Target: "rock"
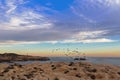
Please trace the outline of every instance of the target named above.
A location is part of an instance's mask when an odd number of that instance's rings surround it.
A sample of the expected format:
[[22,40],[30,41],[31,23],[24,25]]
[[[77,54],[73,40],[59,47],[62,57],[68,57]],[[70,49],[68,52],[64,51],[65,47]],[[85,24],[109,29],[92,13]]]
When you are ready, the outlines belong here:
[[67,70],[63,73],[66,74],[70,71]]
[[80,74],[76,74],[75,76],[79,78],[81,78]]
[[23,55],[19,55],[15,53],[3,53],[5,54],[0,54],[0,62],[6,62],[19,61],[28,61],[29,60],[34,61],[32,60],[36,61],[34,60],[46,61],[51,60],[47,57],[43,57],[37,56]]
[[27,77],[27,79],[33,78],[33,74],[31,73],[27,74],[24,74],[25,77]]
[[54,80],[58,80],[60,79],[56,77]]
[[77,69],[78,68],[74,68],[72,69],[76,71]]
[[96,76],[94,75],[89,76],[92,78],[90,79],[94,79],[92,80],[96,79]]
[[120,75],[120,72],[117,73]]
[[4,76],[3,73],[0,73],[0,76]]
[[68,66],[73,66],[74,64],[74,62],[70,62]]

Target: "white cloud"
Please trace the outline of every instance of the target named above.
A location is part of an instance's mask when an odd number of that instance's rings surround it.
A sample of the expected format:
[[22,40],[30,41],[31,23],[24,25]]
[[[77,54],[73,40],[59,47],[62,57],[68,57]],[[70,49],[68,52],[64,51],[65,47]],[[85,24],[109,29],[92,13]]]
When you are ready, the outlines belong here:
[[[120,6],[119,4],[120,4],[120,0],[82,0],[89,3],[90,4],[93,3],[94,5],[98,5],[99,7],[102,7],[102,4],[103,6],[107,6],[107,7]],[[77,3],[80,3],[81,2],[80,0],[76,0]],[[93,5],[91,5],[92,7]],[[99,4],[99,5],[98,4]],[[95,6],[94,6],[95,7]]]
[[[1,9],[1,6],[4,7],[3,12],[0,13],[3,15],[0,15],[1,18],[0,23],[0,30],[24,30],[39,29],[48,29],[52,27],[53,25],[53,23],[44,15],[40,13],[37,13],[34,9],[33,7],[33,9],[31,8],[26,9],[25,7],[20,8],[21,5],[27,3],[28,0],[5,0],[5,5],[1,5],[0,7]],[[21,12],[18,12],[18,8],[19,10]],[[4,18],[3,16],[4,14]]]
[[73,38],[83,39],[90,38],[96,38],[101,36],[107,33],[107,31],[103,31],[102,30],[98,31],[83,31],[78,33],[73,36]]
[[71,7],[70,7],[73,13],[75,14],[79,17],[85,20],[86,20],[86,22],[97,24],[98,23],[103,19],[103,21],[105,17],[109,15],[113,15],[109,13],[115,12],[113,13],[115,13],[116,10],[118,14],[120,7],[120,0],[74,0],[73,6],[72,4]]
[[17,41],[9,40],[7,41],[2,41],[1,40],[0,45],[8,45],[13,44],[11,45],[18,44],[36,44],[40,42],[34,41],[29,41],[31,42],[27,41]]
[[44,16],[40,14],[38,14],[33,11],[26,11],[28,12],[23,12],[23,13],[17,16],[9,16],[8,21],[6,22],[4,22],[0,24],[0,28],[4,30],[24,30],[39,29],[48,29],[52,27],[53,25],[53,23]]
[[105,5],[112,6],[120,6],[120,0],[101,0],[103,1],[99,0],[98,1],[102,3],[104,2]]
[[72,6],[70,7],[73,13],[81,18],[82,18],[90,23],[96,23],[96,21],[91,19],[87,17],[81,13],[77,11],[75,7]]
[[14,3],[16,2],[13,0],[6,0],[6,5],[8,8],[8,10],[6,10],[6,13],[9,14],[17,8],[17,7]]
[[115,40],[107,39],[108,38],[103,38],[103,35],[107,34],[108,31],[104,31],[100,30],[101,31],[83,31],[78,33],[74,35],[73,34],[73,38],[68,40],[63,40],[62,43],[95,43],[108,42],[115,42]]
[[12,41],[14,40],[2,41],[0,42],[0,46],[5,45],[20,45],[31,44],[35,44],[48,43],[54,44],[59,43],[97,43],[110,42],[116,42],[116,40],[114,40],[103,38],[99,38],[101,39],[86,39],[84,40],[72,39],[60,41]]
[[48,43],[55,44],[59,42],[57,41],[16,41],[12,40],[9,40],[5,41],[0,41],[0,46],[7,45],[19,45],[32,44],[37,44],[40,43],[38,44],[43,43]]
[[27,2],[28,1],[22,0],[5,0],[6,4],[6,9],[7,7],[6,13],[9,14],[13,13],[18,6]]
[[63,43],[97,43],[110,42],[115,42],[115,40],[108,39],[104,38],[99,38],[101,39],[90,39],[80,40],[74,39],[68,40],[64,40]]
[[0,41],[0,45],[13,44],[20,44],[18,45],[23,44],[35,44],[46,43],[50,43],[54,44],[59,43],[95,43],[110,42],[116,42],[116,40],[108,39],[101,36],[107,33],[107,31],[83,31],[85,32],[80,32],[77,34],[76,34],[72,37],[68,39],[65,38],[61,40],[54,40],[54,38],[51,42],[49,39],[47,40],[42,41],[38,40],[39,41],[34,40],[34,39],[30,41],[20,40],[21,41],[13,40],[6,40]]
[[5,12],[8,14],[15,10],[17,7],[18,6],[10,5],[9,5],[11,8]]
[[[6,12],[0,13],[1,20],[0,21],[1,39],[0,41],[6,41],[4,42],[0,42],[0,44],[27,44],[46,43],[54,43],[52,44],[59,43],[69,42],[72,43],[83,43],[102,42],[114,42],[114,40],[108,39],[103,35],[108,35],[109,37],[110,32],[109,28],[105,26],[105,28],[103,26],[99,26],[99,24],[96,28],[96,24],[95,26],[97,20],[95,21],[94,21],[99,15],[97,14],[96,16],[96,13],[100,12],[106,9],[100,9],[100,11],[99,11],[99,7],[101,7],[101,5],[98,5],[98,10],[95,6],[97,5],[91,5],[88,3],[79,5],[79,3],[75,4],[77,5],[72,5],[71,8],[76,15],[70,16],[72,17],[70,18],[74,17],[73,20],[69,20],[69,17],[67,20],[67,16],[69,16],[69,13],[66,17],[66,13],[63,21],[62,17],[63,18],[61,14],[57,17],[52,14],[52,16],[50,13],[50,15],[45,12],[52,12],[55,14],[56,12],[58,16],[58,13],[54,10],[51,9],[53,8],[47,8],[42,6],[34,5],[38,7],[31,8],[23,6],[21,5],[25,3],[23,2],[28,0],[5,0],[7,4],[5,7],[6,7],[5,11]],[[97,0],[89,0],[94,2],[98,1],[99,3],[99,4],[104,2],[103,1]],[[90,1],[88,0],[81,0],[83,2],[86,1]],[[89,11],[92,13],[88,15]],[[93,18],[91,17],[92,15],[91,14],[95,17]],[[83,12],[79,9],[83,9]],[[83,31],[87,29],[89,31]],[[86,11],[85,10],[84,12],[85,8],[87,8]],[[76,1],[80,1],[80,0],[76,0]],[[78,15],[77,18],[76,17],[77,14]],[[118,2],[117,2],[115,3],[120,3]],[[4,5],[2,5],[3,8]],[[2,10],[0,10],[1,12],[2,12]],[[105,29],[107,30],[103,30],[103,29]],[[49,40],[54,40],[52,41]],[[113,0],[109,0],[111,1]],[[0,8],[1,9],[1,5]],[[90,5],[90,9],[89,7]],[[94,14],[95,11],[95,15]],[[100,17],[99,19],[101,19]],[[111,29],[113,29],[112,27]],[[113,32],[115,32],[114,30]],[[86,7],[83,7],[84,6]],[[40,9],[42,10],[39,10]],[[91,10],[92,9],[94,10]],[[83,19],[80,19],[81,18]],[[99,23],[99,20],[98,21]],[[98,28],[99,27],[101,28]],[[102,30],[99,30],[100,29]],[[92,30],[94,31],[91,31]],[[70,40],[67,40],[68,39]],[[62,41],[59,41],[60,40]]]

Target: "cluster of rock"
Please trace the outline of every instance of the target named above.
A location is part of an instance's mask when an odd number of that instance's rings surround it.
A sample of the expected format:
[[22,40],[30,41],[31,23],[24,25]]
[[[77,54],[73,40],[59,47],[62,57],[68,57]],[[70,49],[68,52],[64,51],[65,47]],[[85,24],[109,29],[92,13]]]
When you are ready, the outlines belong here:
[[68,63],[62,62],[55,62],[57,63],[53,62],[55,63],[35,63],[23,65],[17,64],[10,65],[4,64],[0,64],[0,80],[120,80],[120,66],[106,65],[100,65],[94,64],[83,62],[78,62],[74,63],[72,62]]
[[32,60],[36,60],[45,61],[50,59],[47,57],[33,56],[25,55],[21,55],[13,53],[3,53],[5,54],[0,54],[0,62],[5,62],[18,61],[25,61]]

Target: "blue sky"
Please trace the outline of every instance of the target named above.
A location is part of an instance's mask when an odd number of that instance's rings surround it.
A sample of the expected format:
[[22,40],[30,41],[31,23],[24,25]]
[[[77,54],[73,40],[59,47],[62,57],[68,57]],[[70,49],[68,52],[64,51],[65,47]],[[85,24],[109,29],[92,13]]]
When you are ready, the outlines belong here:
[[[30,52],[37,53],[37,54],[43,52],[43,53],[47,53],[52,49],[51,46],[53,46],[53,48],[64,48],[67,44],[71,44],[71,48],[82,46],[81,49],[85,52],[90,54],[91,53],[101,54],[105,53],[106,55],[110,53],[112,55],[120,56],[119,53],[120,41],[120,0],[0,0],[0,42],[1,52],[6,52],[6,50],[8,50],[12,52],[18,52],[21,50],[22,54],[26,48],[31,48]],[[105,47],[101,53],[102,48],[98,45],[102,45],[102,47]],[[94,51],[94,47],[97,47],[96,51]],[[112,48],[111,52],[108,50]],[[88,47],[91,46],[91,48]]]

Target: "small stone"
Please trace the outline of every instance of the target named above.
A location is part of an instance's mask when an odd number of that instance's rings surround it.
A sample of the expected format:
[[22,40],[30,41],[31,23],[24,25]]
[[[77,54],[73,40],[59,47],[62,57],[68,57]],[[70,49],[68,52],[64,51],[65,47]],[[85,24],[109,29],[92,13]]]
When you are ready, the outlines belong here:
[[57,77],[53,80],[59,80]]
[[81,78],[80,74],[76,74],[75,76],[79,78]]
[[70,71],[67,70],[63,73],[66,74]]
[[95,75],[91,75],[90,78],[92,79],[96,79]]
[[77,68],[73,68],[73,70],[77,70]]
[[120,72],[117,73],[120,75]]
[[73,62],[69,62],[71,63],[67,66],[73,66],[74,63]]

